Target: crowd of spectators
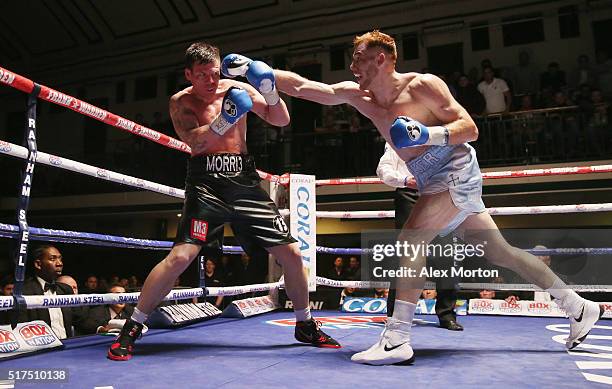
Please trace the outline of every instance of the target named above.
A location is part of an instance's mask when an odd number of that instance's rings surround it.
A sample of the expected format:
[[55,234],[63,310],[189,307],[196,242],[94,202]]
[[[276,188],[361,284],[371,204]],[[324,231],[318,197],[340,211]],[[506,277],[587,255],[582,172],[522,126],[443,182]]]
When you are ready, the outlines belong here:
[[[333,261],[331,269],[328,269],[323,273],[325,277],[332,280],[353,281],[362,281],[361,268],[361,261],[359,257],[355,256],[351,256],[348,258],[341,256],[337,256]],[[368,289],[360,289],[350,287],[352,288],[345,288],[338,294],[340,305],[346,296],[351,296],[368,297],[383,298],[387,298],[389,290],[388,288]]]
[[568,72],[561,68],[558,62],[550,62],[543,71],[534,64],[528,51],[524,50],[519,52],[517,64],[497,68],[490,59],[482,59],[480,70],[473,68],[466,75],[456,71],[449,75],[442,75],[456,99],[473,115],[482,116],[519,111],[565,107],[575,105],[591,111],[595,105],[608,103],[612,97],[612,61],[604,50],[598,52],[596,64],[592,64],[588,55],[581,54],[576,60],[576,65]]
[[[499,64],[490,59],[482,60],[480,66],[471,68],[465,73],[459,70],[446,74],[438,74],[447,84],[451,93],[475,119],[481,131],[481,138],[477,143],[495,140],[496,148],[477,147],[482,166],[530,161],[517,158],[528,146],[531,161],[560,162],[571,158],[607,156],[612,145],[612,129],[610,123],[612,116],[612,60],[606,51],[600,49],[594,57],[584,54],[577,56],[575,65],[565,70],[554,58],[542,69],[533,60],[529,51],[525,49],[518,52],[516,64]],[[296,128],[280,129],[269,125],[255,115],[249,115],[248,147],[261,169],[274,172],[303,171],[322,177],[372,175],[384,142],[369,120],[347,104],[334,106],[322,106],[320,119],[313,118],[312,131]],[[121,137],[110,142],[96,158],[85,155],[83,162],[99,166],[111,166],[112,170],[176,187],[183,187],[187,154],[170,151],[144,138],[125,133]],[[78,180],[63,174],[49,172],[39,178],[38,190],[47,183],[51,192],[66,190],[89,192],[117,191],[116,187],[103,182],[79,179],[78,184],[66,185],[66,180]],[[129,118],[135,122],[170,136],[177,137],[167,112],[156,111],[151,114],[136,113]],[[487,161],[493,156],[500,160]]]
[[[137,275],[121,275],[113,274],[109,278],[93,274],[78,276],[65,271],[63,255],[58,248],[52,245],[45,244],[32,248],[22,292],[23,295],[59,295],[140,292],[142,285]],[[16,321],[20,322],[42,320],[48,323],[60,339],[83,335],[108,332],[112,328],[108,322],[113,319],[128,319],[134,307],[129,304],[110,304],[100,306],[63,308],[35,309],[20,311]],[[211,258],[203,258],[205,262],[204,280],[206,286],[214,287],[244,285],[264,282],[265,275],[260,268],[256,268],[247,253],[242,255],[222,256],[219,261]],[[0,291],[2,296],[12,296],[15,283],[13,274],[0,277]],[[225,308],[234,299],[252,297],[250,294],[231,297],[209,297],[205,299],[220,309]],[[10,324],[11,317],[8,311],[0,311],[0,325]],[[182,288],[181,279],[177,278],[174,288]]]

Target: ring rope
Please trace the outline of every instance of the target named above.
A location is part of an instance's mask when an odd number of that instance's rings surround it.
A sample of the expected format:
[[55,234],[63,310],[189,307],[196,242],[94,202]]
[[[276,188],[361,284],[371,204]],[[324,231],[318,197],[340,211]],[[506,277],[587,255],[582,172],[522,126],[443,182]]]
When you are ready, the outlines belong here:
[[[184,198],[184,190],[111,171],[39,151],[36,158],[37,162],[113,182],[137,188],[144,189],[178,198]],[[598,212],[612,211],[612,203],[603,203],[601,204],[583,204],[523,207],[509,207],[487,208],[489,214],[502,216],[507,215],[534,214],[567,213]],[[322,218],[356,219],[373,218],[394,218],[396,212],[392,211],[354,211],[350,212],[338,211],[317,211],[317,217]],[[0,140],[0,153],[23,159],[27,158],[28,150],[24,147]],[[289,210],[279,210],[283,216],[289,215]]]
[[[23,296],[29,309],[57,307],[66,307],[130,303],[137,303],[140,292],[125,293],[87,294],[47,296]],[[228,296],[256,292],[262,292],[279,289],[285,285],[281,282],[248,285],[232,287],[214,287],[206,288],[207,296]],[[540,291],[543,289],[531,284],[468,283],[458,283],[461,289],[473,290],[524,291]],[[388,288],[390,283],[384,282],[356,281],[346,281],[334,280],[322,277],[316,277],[317,285],[330,287],[363,289],[378,288]],[[164,297],[163,301],[169,301],[201,297],[205,294],[202,288],[173,289]],[[568,285],[569,289],[581,292],[610,292],[612,285]],[[10,310],[13,306],[13,298],[9,296],[0,296],[0,311]],[[435,283],[426,281],[424,289],[435,289]]]
[[[86,164],[69,159],[38,151],[35,162],[86,175],[100,179],[121,184],[128,186],[147,190],[178,198],[184,199],[184,190],[116,172]],[[27,159],[28,149],[22,146],[0,140],[0,153],[22,159]]]
[[[574,213],[601,212],[605,212],[612,211],[612,203],[597,203],[593,204],[573,204],[563,205],[507,207],[487,208],[489,215],[498,215],[502,216],[511,215],[536,214]],[[395,210],[389,210],[387,211],[316,211],[316,217],[321,218],[346,219],[368,219],[395,218]],[[284,216],[289,215],[289,210],[283,209],[278,211]]]
[[[141,292],[133,292],[131,293],[82,294],[74,295],[63,295],[47,296],[43,295],[23,296],[27,305],[27,309],[33,309],[59,307],[67,307],[97,305],[133,303],[137,303]],[[263,292],[280,288],[285,284],[279,282],[274,283],[256,284],[231,287],[214,287],[206,288],[208,296],[230,296],[256,292]],[[190,299],[204,296],[204,292],[202,288],[188,288],[184,289],[173,289],[164,297],[162,301],[171,301],[185,299]],[[10,310],[13,306],[13,298],[10,296],[0,296],[0,311],[5,310]]]
[[[42,228],[30,227],[32,240],[40,240],[70,243],[87,244],[97,246],[159,250],[170,250],[175,243],[171,241],[161,241],[92,233]],[[612,248],[558,248],[536,249],[523,249],[535,255],[608,255],[612,254]],[[348,255],[362,255],[367,253],[368,249],[356,248],[335,248],[320,246],[316,246],[317,253],[325,254]],[[0,223],[0,237],[9,238],[18,238],[19,228],[14,225]],[[227,246],[223,245],[223,252],[227,254],[239,254],[244,252],[240,246]]]
[[[334,280],[316,276],[317,285],[333,287],[346,288],[366,289],[373,288],[389,288],[390,284],[388,282],[366,281],[354,281]],[[531,284],[511,284],[489,283],[458,283],[460,289],[473,290],[481,290],[483,289],[505,291],[503,290],[530,291],[541,291],[542,289],[535,285]],[[612,285],[567,285],[568,289],[583,292],[610,292],[612,289]],[[434,282],[426,281],[423,289],[435,289],[436,285]]]
[[[563,167],[555,168],[533,169],[506,171],[482,172],[482,179],[495,179],[518,178],[545,176],[570,175],[579,174],[604,173],[608,173],[612,172],[612,165],[606,165],[583,166],[575,167]],[[366,177],[364,178],[346,178],[324,179],[316,180],[316,185],[321,186],[326,186],[372,184],[384,184],[378,177]]]
[[[95,106],[72,96],[58,91],[41,84],[37,84],[40,88],[37,97],[49,102],[62,106],[117,128],[145,138],[164,146],[187,153],[191,154],[191,148],[186,144],[179,140],[117,115],[111,112]],[[16,89],[29,94],[34,90],[35,83],[31,80],[25,77],[1,67],[0,68],[0,83],[10,86]],[[260,177],[269,181],[276,182],[283,182],[282,178],[278,176],[258,170]]]

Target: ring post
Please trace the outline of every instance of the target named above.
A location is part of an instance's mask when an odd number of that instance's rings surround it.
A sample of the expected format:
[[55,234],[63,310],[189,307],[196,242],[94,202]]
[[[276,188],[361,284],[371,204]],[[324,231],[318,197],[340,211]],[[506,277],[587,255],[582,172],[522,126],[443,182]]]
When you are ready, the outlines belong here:
[[11,323],[14,327],[17,323],[18,310],[26,308],[26,302],[22,295],[23,284],[25,276],[27,258],[28,258],[29,235],[30,233],[27,221],[27,211],[28,211],[37,153],[36,130],[36,120],[37,98],[40,91],[40,86],[35,83],[32,92],[28,95],[26,117],[24,141],[28,149],[28,155],[22,175],[22,181],[19,196],[19,205],[17,209],[17,214],[19,233],[18,249],[15,256],[15,282],[13,294],[14,298],[14,306],[11,315]]
[[316,291],[316,184],[315,175],[290,174],[290,222],[291,234],[298,242],[304,266],[307,270],[308,283],[309,291]]

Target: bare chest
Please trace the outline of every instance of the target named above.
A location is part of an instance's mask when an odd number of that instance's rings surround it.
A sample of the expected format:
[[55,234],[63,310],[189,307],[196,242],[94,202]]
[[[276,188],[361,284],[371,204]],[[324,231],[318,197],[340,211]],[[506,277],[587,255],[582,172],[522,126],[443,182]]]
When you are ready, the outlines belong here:
[[202,105],[192,107],[192,110],[196,115],[200,126],[209,124],[220,114],[221,108],[222,99],[220,98],[209,104],[200,104]]

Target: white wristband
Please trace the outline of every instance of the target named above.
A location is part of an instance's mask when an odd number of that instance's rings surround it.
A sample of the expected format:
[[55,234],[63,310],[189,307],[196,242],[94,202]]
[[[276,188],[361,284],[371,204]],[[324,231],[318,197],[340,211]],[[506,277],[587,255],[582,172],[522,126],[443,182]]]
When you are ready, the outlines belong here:
[[430,145],[447,146],[449,139],[449,133],[448,129],[442,126],[433,126],[428,128],[429,132],[429,138],[425,145]]
[[262,93],[262,95],[266,101],[266,103],[270,106],[276,105],[280,101],[280,97],[277,91],[276,87],[274,87],[271,91],[266,93]]
[[230,123],[222,116],[224,115],[220,114],[210,123],[209,127],[212,131],[221,136],[222,135],[226,133],[226,132],[234,125]]

